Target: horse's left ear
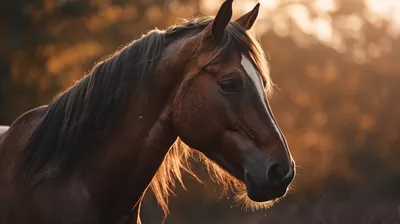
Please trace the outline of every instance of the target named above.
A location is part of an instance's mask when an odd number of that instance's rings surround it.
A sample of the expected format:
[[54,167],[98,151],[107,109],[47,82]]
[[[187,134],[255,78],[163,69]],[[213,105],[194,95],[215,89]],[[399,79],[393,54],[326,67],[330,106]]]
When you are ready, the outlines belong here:
[[246,30],[250,30],[254,24],[258,15],[260,4],[261,3],[257,3],[257,5],[249,12],[245,14],[239,18],[234,21],[236,22],[243,26]]
[[224,35],[225,28],[227,27],[232,17],[232,1],[234,0],[226,0],[221,6],[216,16],[212,22],[204,29],[203,33],[205,37],[210,37],[211,35],[214,40],[221,41]]

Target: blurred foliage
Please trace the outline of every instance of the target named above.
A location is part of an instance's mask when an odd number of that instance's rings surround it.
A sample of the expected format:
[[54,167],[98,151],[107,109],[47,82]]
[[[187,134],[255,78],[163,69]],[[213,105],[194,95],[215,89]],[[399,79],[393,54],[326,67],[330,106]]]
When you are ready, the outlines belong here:
[[[178,188],[178,196],[171,200],[171,215],[166,223],[392,223],[400,223],[400,110],[399,98],[400,94],[400,18],[374,12],[368,9],[368,4],[378,4],[372,0],[323,0],[281,1],[263,0],[259,20],[255,29],[269,57],[272,78],[279,88],[271,101],[274,112],[287,138],[298,167],[298,172],[293,191],[280,203],[268,210],[251,213],[232,207],[233,200],[225,198],[218,201],[219,189],[204,176],[206,186],[199,184],[188,178],[188,193]],[[2,0],[0,7],[0,123],[9,124],[22,113],[32,108],[49,102],[53,96],[79,79],[99,60],[123,45],[155,27],[164,28],[177,22],[179,18],[186,18],[202,14],[214,15],[221,1],[191,0],[21,0]],[[162,217],[150,192],[143,206],[143,223],[159,223]],[[234,0],[235,17],[254,6],[254,1]],[[205,175],[199,165],[198,171]],[[400,16],[400,6],[396,11]]]

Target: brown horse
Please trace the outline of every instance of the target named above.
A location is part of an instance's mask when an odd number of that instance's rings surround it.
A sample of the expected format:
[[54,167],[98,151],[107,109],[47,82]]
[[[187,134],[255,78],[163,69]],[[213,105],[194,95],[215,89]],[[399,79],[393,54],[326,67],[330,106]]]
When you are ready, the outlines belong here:
[[248,31],[256,20],[259,4],[253,10],[232,22],[232,0],[226,0],[215,18],[198,18],[170,28],[164,31],[155,30],[128,45],[107,59],[97,64],[90,73],[46,106],[33,109],[20,116],[0,137],[0,224],[38,223],[130,223],[141,222],[138,216],[141,201],[146,190],[150,185],[163,209],[167,212],[167,198],[176,179],[182,183],[182,171],[192,173],[187,160],[195,152],[200,152],[209,168],[226,188],[238,190],[238,200],[256,208],[264,208],[285,195],[295,174],[294,163],[284,137],[272,113],[266,96],[273,91],[265,57],[259,44]]

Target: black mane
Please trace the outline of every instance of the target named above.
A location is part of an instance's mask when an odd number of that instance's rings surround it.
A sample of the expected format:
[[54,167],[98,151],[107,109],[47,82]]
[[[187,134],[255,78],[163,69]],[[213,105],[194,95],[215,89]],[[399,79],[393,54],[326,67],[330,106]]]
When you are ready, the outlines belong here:
[[[49,104],[46,115],[33,133],[20,155],[21,166],[19,175],[32,181],[33,176],[48,164],[55,164],[59,173],[63,173],[85,154],[88,154],[91,147],[84,147],[105,135],[115,119],[116,115],[122,112],[126,101],[130,97],[135,97],[140,87],[145,88],[145,83],[153,74],[153,70],[156,66],[159,58],[168,43],[179,39],[183,33],[198,33],[211,22],[211,18],[197,18],[180,25],[171,27],[164,31],[154,30],[123,48],[107,59],[97,64],[88,75],[60,95]],[[221,56],[235,45],[255,57],[257,64],[258,53],[253,41],[237,23],[231,23],[226,30],[224,41],[217,56]]]
[[155,30],[128,45],[107,59],[97,64],[90,73],[55,99],[48,105],[47,112],[43,119],[34,132],[20,155],[22,162],[22,176],[31,177],[50,162],[55,162],[61,165],[66,165],[84,153],[84,148],[81,142],[100,138],[107,132],[113,118],[122,108],[128,97],[132,95],[149,76],[155,66],[164,46],[165,33]]

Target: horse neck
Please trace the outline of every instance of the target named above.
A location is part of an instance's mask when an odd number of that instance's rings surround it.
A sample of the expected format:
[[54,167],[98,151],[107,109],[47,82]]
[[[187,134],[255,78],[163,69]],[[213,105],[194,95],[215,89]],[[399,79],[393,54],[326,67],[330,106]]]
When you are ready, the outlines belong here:
[[148,88],[142,91],[140,95],[131,100],[127,111],[124,117],[114,128],[105,142],[100,142],[101,146],[98,154],[91,158],[85,175],[87,183],[93,199],[94,204],[99,205],[99,210],[104,214],[110,214],[111,217],[105,217],[111,221],[121,217],[131,212],[133,207],[136,203],[140,203],[141,198],[161,164],[169,149],[177,138],[171,116],[171,102],[177,87],[181,79],[176,70],[167,70],[162,64],[157,67],[163,67],[152,80],[147,83]]

